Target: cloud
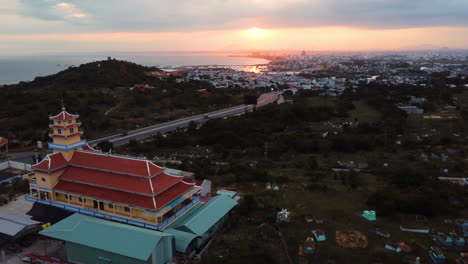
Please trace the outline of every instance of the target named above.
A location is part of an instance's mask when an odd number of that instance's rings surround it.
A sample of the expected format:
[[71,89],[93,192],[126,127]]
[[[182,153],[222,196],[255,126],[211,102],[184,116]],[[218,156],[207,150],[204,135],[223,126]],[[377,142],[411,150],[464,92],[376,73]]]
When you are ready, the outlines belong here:
[[[51,21],[63,21],[67,24],[57,33],[64,32],[78,33],[83,32],[151,32],[217,30],[259,27],[267,28],[340,26],[382,29],[448,26],[468,27],[468,16],[466,12],[468,8],[468,1],[464,0],[173,0],[169,1],[139,0],[135,1],[121,0],[69,0],[65,2],[57,0],[21,0],[17,13],[29,18]],[[49,28],[43,28],[42,32],[48,32]]]
[[79,19],[83,19],[88,17],[89,15],[83,12],[83,10],[73,3],[57,1],[58,0],[22,0],[19,10],[19,14],[31,18],[35,18],[45,20],[55,21],[59,20],[73,22],[80,22]]

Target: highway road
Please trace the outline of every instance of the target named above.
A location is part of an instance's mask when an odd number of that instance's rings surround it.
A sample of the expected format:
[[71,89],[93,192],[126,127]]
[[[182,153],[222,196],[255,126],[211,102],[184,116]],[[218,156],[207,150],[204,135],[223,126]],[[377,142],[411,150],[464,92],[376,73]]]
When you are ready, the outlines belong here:
[[[119,146],[127,144],[131,140],[141,140],[152,137],[158,133],[166,133],[181,128],[187,127],[191,121],[198,123],[204,123],[210,119],[227,117],[245,113],[246,107],[250,112],[253,108],[252,105],[241,105],[229,108],[198,115],[193,116],[155,125],[130,131],[123,137],[121,133],[94,140],[88,142],[90,146],[94,146],[103,141],[108,141],[112,142],[114,146]],[[274,102],[279,98],[280,92],[274,92],[263,94],[257,99],[257,107],[261,107]]]

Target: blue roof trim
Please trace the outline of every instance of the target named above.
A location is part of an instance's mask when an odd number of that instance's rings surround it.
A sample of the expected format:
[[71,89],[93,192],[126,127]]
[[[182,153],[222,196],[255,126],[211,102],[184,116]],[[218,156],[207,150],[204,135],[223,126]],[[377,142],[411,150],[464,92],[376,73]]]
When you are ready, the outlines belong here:
[[48,143],[48,145],[49,149],[56,150],[60,150],[65,151],[72,150],[77,148],[82,147],[85,145],[86,145],[86,140],[82,140],[82,141],[67,145],[64,145],[52,143]]
[[181,196],[177,198],[168,204],[169,206],[173,208],[175,207],[187,199],[188,198],[186,198],[182,196]]

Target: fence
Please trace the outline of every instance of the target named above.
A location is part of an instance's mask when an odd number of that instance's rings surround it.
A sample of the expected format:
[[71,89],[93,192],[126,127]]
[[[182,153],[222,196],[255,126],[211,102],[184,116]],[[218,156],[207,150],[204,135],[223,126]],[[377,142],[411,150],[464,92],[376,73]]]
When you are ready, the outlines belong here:
[[82,214],[105,219],[112,220],[124,223],[141,227],[146,228],[157,230],[161,230],[168,226],[169,224],[200,201],[200,197],[196,197],[188,204],[184,207],[178,211],[172,216],[159,224],[158,225],[146,222],[125,217],[118,216],[110,214],[103,213],[96,210],[91,210],[72,205],[54,202],[53,201],[43,200],[29,195],[25,195],[25,200],[29,201],[57,207],[66,210]]
[[5,161],[0,163],[0,170],[11,168],[27,171],[31,171],[32,169],[32,165],[24,163],[13,161]]

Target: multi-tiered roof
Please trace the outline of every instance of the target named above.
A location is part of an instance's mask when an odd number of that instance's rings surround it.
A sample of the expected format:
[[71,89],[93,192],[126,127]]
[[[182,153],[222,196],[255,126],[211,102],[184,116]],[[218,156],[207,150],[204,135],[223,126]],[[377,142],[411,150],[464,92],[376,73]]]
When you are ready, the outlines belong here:
[[71,160],[67,162],[60,152],[49,155],[41,162],[33,166],[34,171],[49,174],[59,170],[63,170],[58,182],[53,188],[53,190],[69,193],[92,198],[126,204],[147,209],[159,209],[194,187],[194,183],[185,182],[183,177],[171,175],[164,172],[164,169],[154,164],[149,161],[120,156],[104,154],[94,150],[88,146],[84,149],[75,151]]
[[77,128],[82,124],[75,121],[80,116],[70,114],[62,107],[62,112],[49,118],[55,122],[49,126],[54,130],[50,137],[54,138],[54,143],[49,143],[49,148],[59,150],[47,156],[44,160],[33,166],[34,172],[48,174],[59,173],[58,181],[51,186],[54,191],[64,192],[90,198],[109,201],[152,210],[161,208],[195,187],[195,183],[186,182],[182,176],[176,176],[165,173],[165,169],[158,166],[147,160],[107,154],[102,153],[90,147],[85,141],[74,137],[82,134]]

